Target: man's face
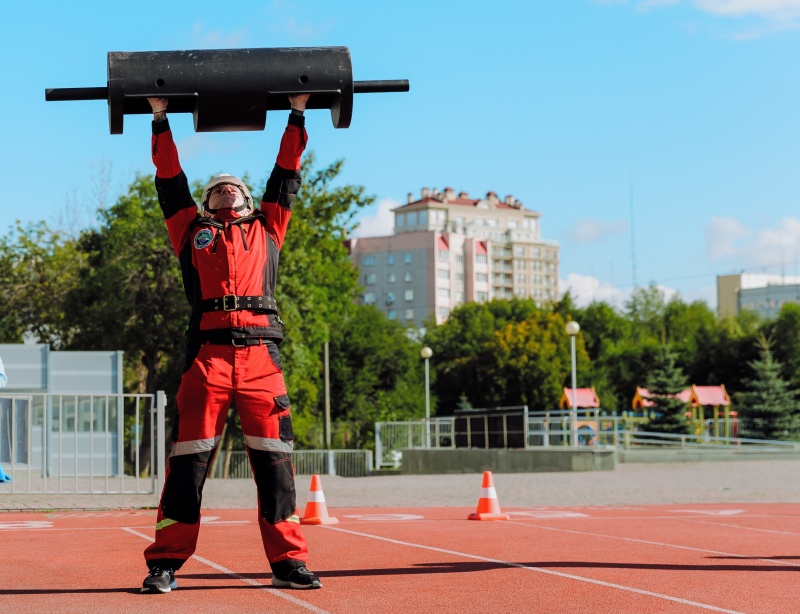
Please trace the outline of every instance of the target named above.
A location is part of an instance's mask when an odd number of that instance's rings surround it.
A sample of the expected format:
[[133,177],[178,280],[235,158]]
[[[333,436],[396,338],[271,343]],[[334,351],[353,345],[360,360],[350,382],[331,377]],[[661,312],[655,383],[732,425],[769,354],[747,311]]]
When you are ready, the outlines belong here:
[[228,183],[215,186],[210,192],[207,206],[210,211],[216,211],[224,209],[230,209],[240,206],[244,204],[244,196],[238,187]]

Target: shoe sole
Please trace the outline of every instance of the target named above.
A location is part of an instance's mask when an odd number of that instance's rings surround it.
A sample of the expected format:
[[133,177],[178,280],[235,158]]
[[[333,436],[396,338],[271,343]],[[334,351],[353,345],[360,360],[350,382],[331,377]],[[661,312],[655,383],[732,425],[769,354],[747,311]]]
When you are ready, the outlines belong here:
[[303,589],[315,589],[322,588],[321,582],[315,582],[311,584],[300,584],[289,581],[280,580],[280,579],[273,577],[272,580],[272,585],[276,587],[284,588]]
[[169,586],[164,589],[154,586],[143,586],[140,591],[141,593],[164,594],[171,592],[171,590],[176,589],[178,585],[176,581],[172,581]]

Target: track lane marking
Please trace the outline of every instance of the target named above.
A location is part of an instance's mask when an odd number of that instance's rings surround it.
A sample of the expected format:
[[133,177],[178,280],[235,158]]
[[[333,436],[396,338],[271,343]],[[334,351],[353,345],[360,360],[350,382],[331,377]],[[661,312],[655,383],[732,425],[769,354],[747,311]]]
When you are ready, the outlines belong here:
[[[595,579],[538,567],[528,566],[517,563],[430,546],[355,531],[328,525],[324,525],[324,529],[373,539],[403,546],[407,546],[480,561],[493,563],[573,580],[643,595],[726,614],[745,614],[735,610],[730,610],[677,597]],[[506,524],[521,524],[525,526],[537,526],[520,523],[507,522]]]
[[761,532],[771,533],[796,537],[800,537],[800,533],[796,532],[778,530],[744,526],[731,524],[722,522],[715,522],[688,518],[687,521],[699,524],[704,524],[721,527],[725,527],[746,530]]
[[757,557],[701,548],[648,540],[595,533],[584,531],[543,526],[538,524],[509,521],[506,523],[521,526],[532,527],[540,529],[601,538],[611,539],[677,549],[701,552],[710,554],[741,558],[783,565],[791,567],[800,567],[800,563],[795,563],[783,560]]
[[[278,597],[297,605],[317,614],[332,614],[332,613],[299,599],[279,590],[273,589],[270,585],[266,585],[250,578],[245,577],[210,560],[195,554],[191,558],[227,575],[250,585],[263,589],[273,596]],[[145,539],[150,542],[154,541],[152,538],[145,534],[128,527],[122,527],[123,530],[137,536]]]

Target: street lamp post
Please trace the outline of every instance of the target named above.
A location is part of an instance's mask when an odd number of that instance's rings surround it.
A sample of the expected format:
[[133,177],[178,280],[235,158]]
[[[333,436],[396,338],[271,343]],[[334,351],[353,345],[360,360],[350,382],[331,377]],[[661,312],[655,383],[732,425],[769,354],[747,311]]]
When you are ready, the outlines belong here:
[[429,378],[429,360],[433,353],[431,347],[425,346],[420,351],[420,356],[425,360],[425,441],[425,447],[430,448],[430,401]]
[[571,442],[573,446],[577,446],[577,397],[576,374],[576,358],[575,339],[580,330],[580,326],[576,321],[571,321],[566,324],[565,329],[566,333],[570,336],[571,344],[571,376],[572,398],[570,418],[571,436]]

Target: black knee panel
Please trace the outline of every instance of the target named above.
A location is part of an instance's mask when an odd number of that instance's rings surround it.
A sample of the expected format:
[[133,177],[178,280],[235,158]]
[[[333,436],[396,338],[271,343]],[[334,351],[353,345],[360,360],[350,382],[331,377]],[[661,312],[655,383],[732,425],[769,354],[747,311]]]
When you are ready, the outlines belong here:
[[272,525],[285,520],[295,513],[296,507],[296,497],[293,468],[291,462],[291,454],[282,452],[272,452],[248,449],[258,493],[261,517]]
[[193,524],[198,522],[200,513],[202,492],[213,451],[169,457],[169,473],[167,477],[161,503],[161,507],[164,517],[184,523]]

